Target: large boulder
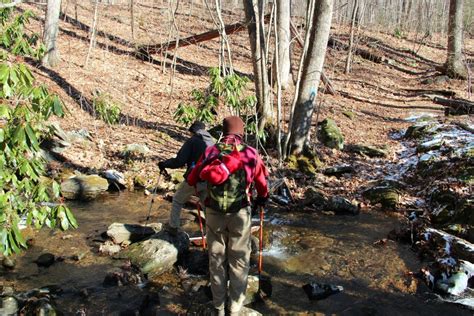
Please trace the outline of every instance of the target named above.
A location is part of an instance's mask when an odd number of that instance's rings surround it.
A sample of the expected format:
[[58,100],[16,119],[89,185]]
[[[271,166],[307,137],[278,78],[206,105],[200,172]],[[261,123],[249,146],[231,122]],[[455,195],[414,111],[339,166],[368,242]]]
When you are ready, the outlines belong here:
[[144,226],[136,224],[112,223],[108,228],[107,232],[107,236],[111,238],[114,243],[119,244],[125,243],[130,244],[142,240],[151,235],[158,233],[162,228],[162,223],[153,224],[149,226]]
[[401,190],[401,186],[398,182],[385,180],[383,181],[378,181],[374,183],[368,188],[362,192],[363,197],[370,201],[371,204],[381,204],[382,209],[395,209],[400,200]]
[[332,196],[329,200],[327,204],[326,209],[333,212],[337,214],[343,214],[358,215],[360,212],[360,206],[357,202],[353,201],[351,201],[343,197],[339,196]]
[[344,138],[341,131],[337,125],[334,120],[326,118],[320,125],[318,136],[319,140],[326,146],[332,148],[342,150],[344,146]]
[[327,204],[328,200],[328,199],[323,192],[314,187],[310,186],[311,187],[308,187],[304,194],[304,198],[302,202],[302,205],[306,206],[307,205],[314,205],[317,207],[323,207]]
[[341,131],[334,120],[326,118],[322,121],[319,127],[318,134],[318,139],[326,146],[331,148],[335,148],[341,150],[344,148],[344,137]]
[[189,243],[189,238],[187,234],[183,232],[179,232],[177,236],[171,236],[167,231],[162,231],[149,237],[149,239],[133,244],[125,250],[124,255],[129,258],[132,263],[133,264],[139,267],[142,273],[152,276],[156,276],[170,270],[180,257],[188,251]]
[[108,189],[109,185],[107,180],[97,175],[77,175],[71,177],[67,179],[61,183],[61,191],[63,196],[67,199],[86,199],[84,200],[92,199],[96,197],[101,193]]
[[407,128],[406,133],[405,131],[404,137],[410,139],[419,139],[431,134],[435,131],[437,124],[433,122],[429,122],[423,121],[425,122],[419,122]]

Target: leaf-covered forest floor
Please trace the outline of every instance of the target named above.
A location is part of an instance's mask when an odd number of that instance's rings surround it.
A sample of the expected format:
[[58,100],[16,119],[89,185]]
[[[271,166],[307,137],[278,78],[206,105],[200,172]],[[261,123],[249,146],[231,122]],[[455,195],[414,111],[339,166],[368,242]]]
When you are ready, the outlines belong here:
[[[52,69],[38,68],[34,70],[38,80],[47,84],[49,88],[60,95],[67,107],[68,116],[57,121],[65,131],[87,129],[92,135],[92,143],[78,149],[67,157],[74,168],[93,171],[113,168],[128,173],[143,174],[150,182],[156,181],[158,161],[173,156],[187,137],[186,128],[175,123],[173,113],[179,103],[190,101],[192,88],[206,88],[208,81],[207,70],[218,65],[219,39],[170,51],[167,56],[155,55],[153,62],[145,62],[135,57],[134,51],[137,44],[168,42],[170,23],[167,7],[138,5],[135,11],[135,40],[131,38],[129,13],[127,6],[99,6],[99,13],[97,41],[92,51],[88,66],[84,65],[89,46],[89,29],[92,22],[92,5],[78,4],[77,19],[73,7],[66,8],[67,16],[61,19],[58,45],[62,60],[59,67]],[[466,82],[457,80],[439,81],[429,79],[439,75],[434,68],[444,63],[446,52],[446,39],[436,35],[419,43],[415,33],[409,33],[408,39],[398,38],[389,33],[362,29],[360,46],[391,60],[390,64],[370,62],[355,55],[351,74],[344,74],[346,51],[328,48],[324,71],[331,80],[338,95],[319,93],[317,102],[321,104],[319,121],[327,117],[335,120],[344,135],[346,144],[387,145],[388,155],[384,158],[368,158],[326,148],[316,141],[316,116],[313,124],[312,143],[325,166],[349,163],[357,169],[355,175],[331,178],[318,174],[315,182],[323,183],[325,192],[360,200],[360,190],[368,181],[377,179],[394,171],[385,167],[397,161],[400,143],[389,136],[413,124],[404,120],[415,113],[433,113],[442,117],[444,110],[442,106],[434,104],[430,98],[414,89],[454,91],[458,98],[468,99]],[[181,3],[176,16],[176,22],[182,38],[215,28],[206,9]],[[96,118],[92,106],[93,95],[98,92],[106,94],[121,105],[122,112],[121,123],[111,126]],[[235,70],[250,76],[252,72],[251,57],[246,31],[229,36]],[[125,161],[120,154],[125,146],[132,143],[145,144],[150,150],[145,159]],[[38,15],[29,28],[41,32],[44,6],[21,5],[22,9],[32,9]],[[291,85],[283,94],[284,116],[288,118],[294,90]],[[331,35],[347,43],[349,27],[333,25]],[[243,20],[243,13],[224,12],[223,18],[227,24]],[[474,39],[465,38],[466,58],[472,60],[474,56]],[[296,76],[300,49],[294,44],[292,73]],[[408,293],[414,292],[411,283],[404,287],[401,281],[394,286]],[[270,168],[274,176],[280,172],[275,159],[274,151]],[[294,184],[296,198],[303,198],[304,189]],[[362,204],[362,213],[377,211],[376,207]],[[170,67],[177,52],[175,73]],[[388,231],[392,223],[381,219]],[[228,114],[223,108],[220,117]],[[352,246],[356,252],[358,247],[356,242]],[[372,48],[375,43],[379,44],[378,48]],[[373,219],[368,219],[371,228]]]

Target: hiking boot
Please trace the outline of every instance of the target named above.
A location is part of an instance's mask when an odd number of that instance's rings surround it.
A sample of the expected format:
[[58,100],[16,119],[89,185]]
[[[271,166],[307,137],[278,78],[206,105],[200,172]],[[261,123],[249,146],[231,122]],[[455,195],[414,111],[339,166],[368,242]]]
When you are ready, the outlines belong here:
[[168,223],[166,226],[165,224],[164,230],[170,234],[171,236],[176,237],[178,235],[179,229],[180,228],[170,226]]

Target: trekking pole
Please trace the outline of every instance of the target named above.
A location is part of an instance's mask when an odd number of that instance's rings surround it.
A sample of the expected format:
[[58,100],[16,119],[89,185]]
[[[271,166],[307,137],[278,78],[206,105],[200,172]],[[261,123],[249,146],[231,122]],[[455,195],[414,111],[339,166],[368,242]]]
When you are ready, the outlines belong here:
[[[201,212],[201,208],[199,200],[196,204],[198,213],[198,217],[200,229],[202,240],[202,246],[205,251],[206,248],[206,242],[203,227]],[[195,194],[199,199],[199,196],[197,192],[197,187],[195,187]]]
[[142,236],[144,234],[145,228],[148,224],[149,218],[150,220],[151,212],[156,196],[158,187],[160,183],[163,172],[160,172],[158,178],[157,183],[154,189],[152,194],[152,198],[150,202],[148,212],[143,230]]
[[261,279],[261,275],[263,263],[263,232],[264,212],[264,208],[262,205],[260,208],[260,220],[259,239],[259,251],[258,268],[259,288],[260,288]]

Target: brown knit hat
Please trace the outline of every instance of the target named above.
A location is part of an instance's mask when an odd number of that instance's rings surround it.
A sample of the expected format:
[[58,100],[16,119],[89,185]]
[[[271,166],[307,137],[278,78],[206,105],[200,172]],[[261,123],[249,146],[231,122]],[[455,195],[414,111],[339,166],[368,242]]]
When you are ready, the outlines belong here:
[[237,135],[242,137],[244,134],[244,123],[240,117],[236,116],[230,116],[223,119],[223,132],[224,136],[231,135]]

